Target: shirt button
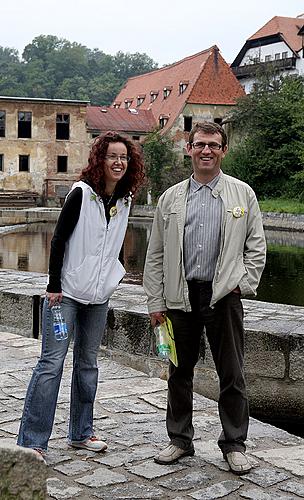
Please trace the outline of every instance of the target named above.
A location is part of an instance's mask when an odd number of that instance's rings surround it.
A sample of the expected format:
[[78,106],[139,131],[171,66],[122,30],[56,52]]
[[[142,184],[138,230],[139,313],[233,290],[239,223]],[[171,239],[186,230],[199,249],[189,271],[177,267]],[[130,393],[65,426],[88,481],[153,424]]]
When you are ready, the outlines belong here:
[[197,265],[198,270],[201,266],[199,265]]
[[206,206],[205,205],[205,203],[202,203],[202,207]]
[[202,245],[200,244],[197,246],[200,248],[202,248]]
[[200,222],[199,227],[203,227],[203,223],[201,223]]

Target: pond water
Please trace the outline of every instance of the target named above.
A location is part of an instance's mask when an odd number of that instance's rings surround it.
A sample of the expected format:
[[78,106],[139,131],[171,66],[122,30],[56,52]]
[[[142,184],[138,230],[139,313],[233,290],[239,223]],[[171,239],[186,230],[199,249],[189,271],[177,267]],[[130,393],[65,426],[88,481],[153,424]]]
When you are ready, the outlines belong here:
[[[268,247],[267,262],[258,292],[257,300],[269,302],[290,304],[304,306],[304,234],[299,233],[275,231],[266,231],[266,235]],[[47,223],[16,227],[9,233],[0,233],[0,268],[47,273],[50,247],[54,225]],[[131,221],[129,225],[126,237],[124,251],[125,267],[127,272],[124,282],[141,284],[146,250],[151,230],[151,222],[137,221]]]

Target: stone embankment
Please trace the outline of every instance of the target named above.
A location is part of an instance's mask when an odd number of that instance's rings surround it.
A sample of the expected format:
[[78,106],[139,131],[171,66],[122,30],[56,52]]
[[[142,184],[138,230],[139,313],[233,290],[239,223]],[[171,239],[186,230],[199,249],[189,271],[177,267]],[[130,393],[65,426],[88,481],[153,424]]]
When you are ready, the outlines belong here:
[[[19,224],[26,224],[42,222],[55,222],[59,215],[61,208],[41,208],[15,209],[0,209],[0,226],[7,226]],[[263,221],[265,229],[270,229],[288,231],[293,231],[304,232],[304,215],[284,214],[265,212],[263,214]],[[142,219],[149,219],[153,218],[155,208],[147,205],[143,206],[139,205],[135,205],[132,209],[132,217],[138,217]]]
[[[303,423],[304,407],[304,382],[303,364],[304,354],[304,308],[300,307],[247,300],[243,300],[245,314],[246,356],[245,370],[248,383],[248,391],[252,413],[261,417],[275,417]],[[156,358],[153,333],[151,329],[147,312],[145,295],[141,286],[121,283],[111,300],[106,333],[104,339],[104,345],[109,356],[116,360],[140,370],[152,376],[166,377],[165,366]],[[0,330],[30,337],[40,337],[41,307],[46,284],[46,275],[37,273],[19,272],[7,270],[0,270]],[[205,361],[201,360],[196,367],[195,386],[196,391],[211,399],[217,399],[218,390],[217,378],[209,349],[207,348]]]

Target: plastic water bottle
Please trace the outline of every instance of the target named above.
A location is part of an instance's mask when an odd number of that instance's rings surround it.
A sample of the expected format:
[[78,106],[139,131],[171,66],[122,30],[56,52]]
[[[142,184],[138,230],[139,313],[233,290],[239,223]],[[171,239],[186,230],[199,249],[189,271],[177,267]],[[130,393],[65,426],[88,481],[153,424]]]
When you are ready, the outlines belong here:
[[154,329],[154,332],[156,340],[156,350],[158,357],[162,359],[163,360],[167,361],[169,360],[170,350],[170,345],[168,344],[167,337],[165,333],[165,327],[160,324],[161,325],[157,325]]
[[57,304],[51,307],[53,318],[53,329],[55,338],[57,341],[66,340],[68,337],[67,326],[62,314],[62,310],[60,304]]

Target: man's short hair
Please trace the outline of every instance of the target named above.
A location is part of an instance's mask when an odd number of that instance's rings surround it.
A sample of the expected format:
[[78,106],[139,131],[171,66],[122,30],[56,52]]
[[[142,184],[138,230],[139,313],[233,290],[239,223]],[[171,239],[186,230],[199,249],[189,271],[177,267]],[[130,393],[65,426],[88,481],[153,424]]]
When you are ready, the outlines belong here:
[[194,137],[195,133],[201,131],[207,134],[220,134],[222,138],[222,147],[225,147],[227,144],[227,136],[224,130],[219,124],[212,122],[206,121],[202,121],[204,122],[199,122],[195,124],[189,134],[189,138],[188,140],[190,144],[192,144]]

